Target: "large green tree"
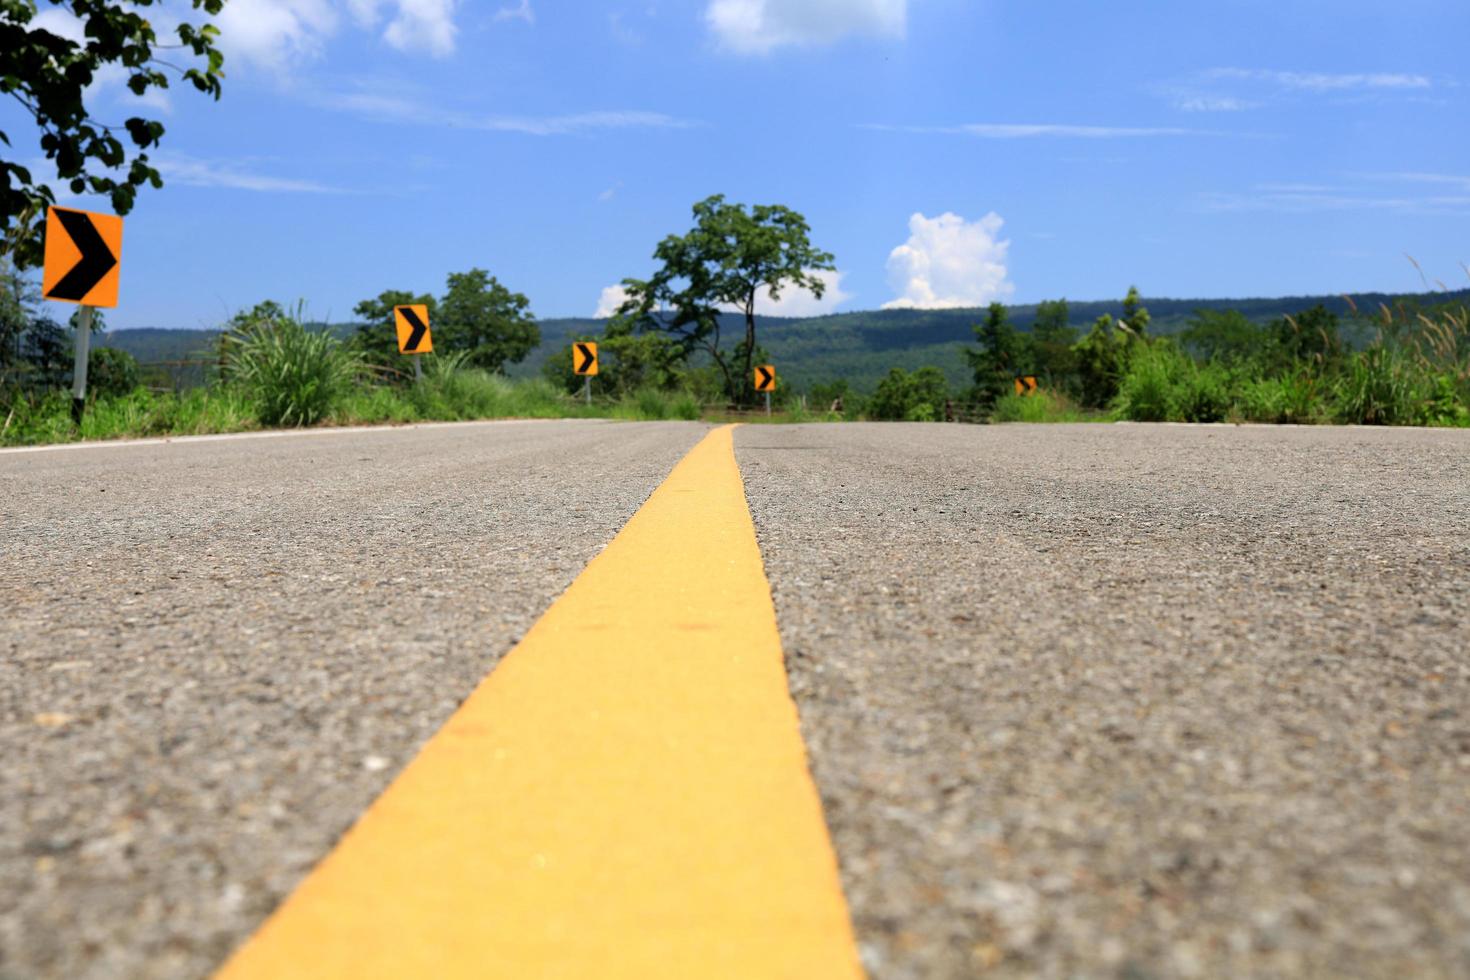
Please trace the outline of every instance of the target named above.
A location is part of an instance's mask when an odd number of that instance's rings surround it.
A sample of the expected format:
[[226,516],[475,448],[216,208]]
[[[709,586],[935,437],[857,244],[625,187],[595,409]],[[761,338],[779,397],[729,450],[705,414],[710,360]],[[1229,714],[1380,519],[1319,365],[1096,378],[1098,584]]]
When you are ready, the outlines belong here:
[[1030,373],[1033,369],[1032,339],[1018,332],[1010,321],[1006,307],[998,301],[990,304],[985,322],[973,328],[978,344],[976,349],[966,348],[964,352],[973,372],[974,382],[972,397],[977,406],[986,409],[992,407],[1001,395],[1011,390],[1016,377]]
[[1070,325],[1068,300],[1062,299],[1054,301],[1043,301],[1039,305],[1031,336],[1035,368],[1050,389],[1068,385],[1075,368],[1075,359],[1072,348],[1077,338],[1076,330]]
[[530,310],[528,297],[508,289],[485,270],[474,268],[467,272],[449,274],[445,294],[439,301],[431,327],[436,350],[465,351],[470,364],[495,372],[502,371],[505,365],[523,360],[540,342],[540,331]]
[[[736,404],[749,404],[755,399],[751,369],[758,350],[755,309],[762,292],[777,300],[786,289],[805,289],[820,299],[826,288],[820,272],[836,270],[831,254],[812,247],[808,222],[800,213],[781,205],[746,205],[727,203],[723,195],[714,195],[693,206],[694,227],[684,235],[669,235],[657,246],[653,257],[662,265],[648,280],[626,279],[622,282],[628,297],[618,312],[637,318],[640,330],[659,330],[672,336],[686,352],[703,351],[709,355],[723,375],[729,399]],[[744,317],[744,336],[731,353],[721,346],[720,313],[732,309]]]
[[[77,18],[86,38],[79,43],[34,24],[39,9],[35,0],[0,0],[0,91],[24,109],[39,132],[39,149],[71,193],[107,195],[117,215],[130,212],[138,189],[145,184],[160,188],[163,179],[145,151],[158,146],[165,131],[162,122],[135,114],[115,125],[96,121],[85,100],[103,68],[116,65],[124,70],[126,88],[136,95],[169,87],[171,75],[218,99],[221,91],[223,56],[216,46],[217,27],[183,22],[176,27],[177,43],[162,43],[145,13],[156,0],[59,0],[54,4]],[[12,254],[19,268],[41,264],[43,224],[46,207],[55,202],[55,193],[45,180],[14,159],[0,159],[0,250]],[[224,0],[189,0],[193,8],[213,16],[222,10]],[[10,133],[0,132],[8,156],[14,146]]]
[[382,291],[377,297],[360,301],[353,310],[361,320],[354,343],[366,360],[381,367],[401,369],[393,307],[401,305],[428,305],[434,351],[443,353],[462,352],[469,364],[499,373],[507,364],[521,361],[540,343],[540,334],[526,296],[509,290],[485,270],[474,268],[466,272],[448,274],[445,293],[441,298],[395,289]]

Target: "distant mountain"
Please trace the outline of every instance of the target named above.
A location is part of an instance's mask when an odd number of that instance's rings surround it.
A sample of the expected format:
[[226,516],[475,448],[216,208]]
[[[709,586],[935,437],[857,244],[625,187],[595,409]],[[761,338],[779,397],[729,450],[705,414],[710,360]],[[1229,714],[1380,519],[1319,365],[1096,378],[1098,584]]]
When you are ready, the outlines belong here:
[[[929,364],[943,368],[955,386],[969,383],[969,373],[958,348],[974,343],[972,327],[983,319],[985,310],[975,309],[862,311],[807,318],[760,317],[757,322],[761,344],[769,352],[785,383],[801,390],[815,383],[845,377],[859,390],[870,391],[892,366],[910,370]],[[1198,309],[1236,309],[1259,323],[1321,304],[1347,318],[1354,305],[1366,314],[1401,300],[1421,303],[1470,302],[1470,289],[1451,293],[1415,294],[1355,293],[1351,302],[1343,296],[1306,296],[1242,299],[1144,299],[1152,317],[1150,331],[1157,336],[1178,333]],[[101,342],[129,351],[144,363],[207,358],[219,331],[144,329],[110,331]],[[543,342],[524,362],[511,368],[513,376],[535,375],[552,352],[565,346],[576,336],[601,334],[605,321],[588,318],[557,318],[538,321]],[[1071,303],[1071,321],[1081,334],[1102,314],[1121,315],[1121,301],[1084,301]],[[1013,322],[1023,331],[1031,329],[1037,310],[1036,304],[1009,307]],[[729,315],[724,326],[735,337],[744,328],[740,317]],[[355,330],[355,324],[333,324],[332,331],[344,336]]]

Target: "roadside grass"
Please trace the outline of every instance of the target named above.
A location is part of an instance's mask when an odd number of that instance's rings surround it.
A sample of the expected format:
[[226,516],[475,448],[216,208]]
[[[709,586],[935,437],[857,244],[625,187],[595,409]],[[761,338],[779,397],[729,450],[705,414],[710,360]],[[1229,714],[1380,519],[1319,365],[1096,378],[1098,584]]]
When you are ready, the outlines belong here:
[[[268,419],[281,419],[284,404],[291,406],[290,419],[314,417],[313,424],[339,426],[510,418],[606,418],[637,421],[674,419],[696,420],[706,416],[702,404],[688,392],[637,391],[617,399],[599,399],[589,406],[543,379],[513,380],[459,364],[428,372],[420,383],[403,385],[359,381],[336,392],[329,403],[301,411],[304,401],[279,400],[263,405],[254,388],[239,381],[175,393],[137,389],[124,395],[91,397],[80,428],[72,423],[70,394],[63,390],[32,397],[20,392],[0,393],[0,446],[37,445],[77,441],[223,433],[292,426],[288,423],[269,424]],[[308,386],[307,396],[320,389]]]
[[1062,393],[1039,388],[1035,393],[1023,396],[1008,394],[999,397],[992,411],[991,421],[999,423],[1014,422],[1039,423],[1065,423],[1106,420],[1105,416],[1095,413],[1088,413],[1078,407]]

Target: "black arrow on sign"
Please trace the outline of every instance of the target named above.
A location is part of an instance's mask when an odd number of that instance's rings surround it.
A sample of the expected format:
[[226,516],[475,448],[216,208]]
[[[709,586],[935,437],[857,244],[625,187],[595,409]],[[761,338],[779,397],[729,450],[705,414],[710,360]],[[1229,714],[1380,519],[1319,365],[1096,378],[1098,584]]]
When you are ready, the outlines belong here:
[[577,366],[576,373],[583,374],[587,373],[596,361],[596,356],[586,343],[577,343],[575,346],[578,354],[584,359],[581,364]]
[[773,385],[775,379],[774,374],[770,369],[764,366],[756,368],[760,375],[757,386],[759,390],[765,390]]
[[416,351],[428,329],[426,324],[422,321],[411,307],[402,307],[399,312],[411,327],[411,332],[406,342],[404,352],[409,353]]
[[52,210],[81,254],[76,264],[53,286],[46,298],[79,302],[117,265],[118,261],[100,235],[88,215],[82,212],[59,209]]

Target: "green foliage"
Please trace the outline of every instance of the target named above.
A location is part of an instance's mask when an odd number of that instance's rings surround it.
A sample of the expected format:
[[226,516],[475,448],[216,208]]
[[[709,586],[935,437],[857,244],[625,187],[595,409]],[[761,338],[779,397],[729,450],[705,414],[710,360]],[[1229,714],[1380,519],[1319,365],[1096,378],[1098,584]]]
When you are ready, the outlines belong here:
[[61,325],[46,317],[33,319],[20,340],[21,359],[28,368],[26,382],[28,387],[45,389],[60,388],[68,383],[71,375],[74,357],[72,338]]
[[1200,365],[1168,341],[1139,345],[1130,358],[1124,375],[1120,381],[1116,409],[1121,417],[1135,421],[1219,422],[1226,419],[1232,411],[1232,380],[1228,371],[1219,364]]
[[572,344],[578,341],[594,341],[598,343],[599,373],[593,380],[595,393],[616,397],[645,388],[669,391],[685,387],[687,382],[684,352],[672,338],[663,333],[636,333],[632,319],[615,317],[609,320],[602,336],[579,335],[546,360],[542,372],[547,379],[570,393],[581,392],[585,378],[574,373]]
[[1076,356],[1072,348],[1077,340],[1076,331],[1070,324],[1070,311],[1068,301],[1062,299],[1055,301],[1045,301],[1039,304],[1031,335],[1032,368],[1039,377],[1043,388],[1054,389],[1069,385],[1076,370]]
[[[625,279],[622,283],[628,297],[618,314],[635,318],[639,332],[663,332],[674,340],[686,357],[697,350],[706,353],[720,370],[730,402],[743,405],[755,402],[751,369],[758,351],[755,306],[762,294],[777,300],[784,289],[806,289],[819,299],[825,291],[825,281],[815,273],[835,270],[832,254],[815,249],[809,241],[810,228],[802,215],[784,206],[727,204],[723,195],[714,195],[693,206],[694,227],[683,236],[669,235],[657,246],[653,257],[662,265],[649,280]],[[730,353],[721,344],[720,309],[733,308],[744,317],[744,336]]]
[[672,392],[657,388],[645,388],[626,393],[612,406],[611,416],[618,419],[652,421],[671,419],[696,420],[701,416],[701,404],[690,392]]
[[880,420],[934,421],[945,418],[945,405],[949,398],[948,386],[944,374],[936,367],[923,367],[911,373],[895,368],[879,385],[877,390],[867,404],[867,414],[872,418]]
[[1271,343],[1268,333],[1237,310],[1202,309],[1198,309],[1178,338],[1190,353],[1207,361],[1218,361],[1231,364],[1239,364],[1261,356]]
[[1117,409],[1121,417],[1134,421],[1163,421],[1175,418],[1178,410],[1178,390],[1185,367],[1179,354],[1170,348],[1159,346],[1142,350],[1131,359],[1118,384]]
[[1075,387],[1083,406],[1096,409],[1105,407],[1117,397],[1120,383],[1126,369],[1128,358],[1127,338],[1113,327],[1115,322],[1111,315],[1105,314],[1096,320],[1088,333],[1073,348],[1075,371]]
[[254,407],[242,393],[233,388],[196,389],[180,394],[153,394],[141,388],[119,396],[101,395],[90,403],[79,431],[72,423],[70,394],[60,390],[32,397],[17,393],[7,406],[0,407],[0,445],[21,445],[65,442],[80,438],[92,440],[163,435],[189,435],[244,431],[256,427]]
[[140,369],[137,361],[131,354],[115,348],[103,347],[92,347],[88,352],[87,387],[89,395],[95,394],[100,397],[125,395],[137,388],[140,382]]
[[221,338],[222,375],[227,382],[239,385],[254,402],[259,421],[265,426],[298,426],[315,424],[331,415],[339,400],[348,394],[361,364],[336,338],[323,331],[308,331],[303,325],[299,306],[295,316],[287,316],[276,303],[268,301],[234,318],[231,331]]
[[1279,370],[1291,366],[1299,366],[1319,375],[1332,372],[1341,367],[1346,351],[1340,332],[1338,316],[1324,306],[1319,304],[1298,314],[1284,316],[1272,322],[1268,329],[1273,345],[1274,366]]
[[438,303],[431,326],[436,351],[461,351],[467,353],[469,365],[500,373],[506,364],[522,361],[540,341],[540,334],[529,308],[529,300],[522,294],[510,291],[485,270],[474,268],[465,273],[453,273],[448,276],[446,293]]
[[[115,213],[128,214],[141,185],[162,186],[162,180],[145,151],[159,145],[165,129],[159,121],[133,116],[114,127],[91,119],[84,102],[88,89],[103,73],[121,68],[129,90],[136,95],[170,87],[170,73],[217,99],[221,91],[223,56],[215,46],[218,30],[213,24],[180,23],[176,28],[177,43],[161,43],[149,18],[139,11],[154,5],[153,0],[68,0],[64,7],[85,25],[86,39],[80,44],[32,24],[38,10],[34,0],[5,0],[0,18],[0,90],[21,107],[40,133],[39,148],[72,193],[108,194]],[[56,202],[55,191],[19,163],[0,159],[0,227],[6,247],[21,268],[40,265],[42,257],[42,224],[47,206]],[[190,0],[194,9],[212,15],[220,14],[224,0]],[[196,62],[186,67],[176,63],[190,55]],[[166,47],[168,61],[154,56]],[[0,133],[5,145],[12,145],[7,134]]]
[[1431,393],[1423,375],[1400,348],[1380,344],[1352,355],[1337,386],[1334,413],[1337,420],[1345,423],[1375,425],[1412,425],[1420,422]]
[[1033,372],[1032,339],[1017,332],[1010,322],[1005,306],[997,302],[990,305],[985,322],[974,328],[979,350],[967,348],[964,352],[973,372],[974,384],[971,397],[979,408],[988,409],[1005,393],[1013,390],[1014,378]]
[[1042,423],[1077,422],[1086,420],[1087,416],[1081,411],[1062,393],[1053,389],[1042,388],[1031,394],[1020,396],[1012,392],[1002,396],[996,402],[990,416],[990,421],[998,423],[1013,422]]
[[394,307],[402,305],[426,305],[429,310],[431,335],[435,334],[437,301],[431,294],[416,295],[406,290],[384,290],[376,298],[361,300],[354,308],[354,313],[362,320],[352,338],[352,347],[365,363],[385,369],[388,373],[386,377],[406,382],[414,375],[406,357],[399,352]]
[[1143,339],[1148,337],[1149,326],[1151,322],[1151,315],[1148,309],[1142,306],[1141,296],[1136,286],[1131,286],[1123,302],[1123,314],[1121,320],[1124,327],[1136,338]]

